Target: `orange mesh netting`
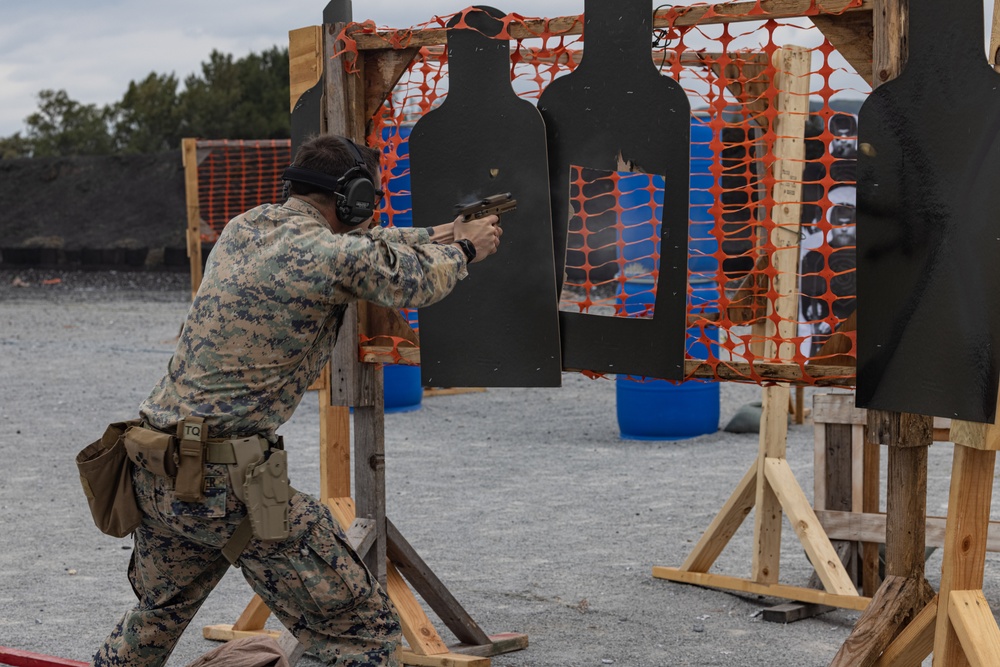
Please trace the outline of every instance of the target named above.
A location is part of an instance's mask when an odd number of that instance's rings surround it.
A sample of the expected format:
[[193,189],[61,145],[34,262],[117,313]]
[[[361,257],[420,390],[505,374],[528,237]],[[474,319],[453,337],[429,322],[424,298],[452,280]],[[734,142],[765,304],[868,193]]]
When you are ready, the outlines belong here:
[[[798,383],[852,383],[853,332],[836,336],[838,356],[823,346],[854,310],[856,112],[870,88],[808,18],[768,18],[758,2],[732,4],[748,13],[735,22],[721,22],[716,9],[704,5],[658,11],[651,56],[664,74],[677,80],[688,94],[692,110],[690,199],[688,355],[705,363],[688,365],[699,376],[762,382],[776,377],[758,372],[762,365],[798,366],[790,376]],[[560,308],[599,316],[649,317],[657,272],[663,178],[654,174],[601,172],[580,164],[573,172],[571,190],[573,210]],[[383,150],[383,224],[408,225],[411,221],[406,137],[414,123],[448,94],[448,65],[440,34],[449,16],[406,30],[377,29],[372,23],[350,24],[337,42],[350,73],[361,50],[419,45],[419,53],[380,110],[367,141]],[[575,69],[586,47],[580,17],[530,19],[508,14],[502,39],[511,39],[511,83],[521,97],[535,101],[550,81]],[[806,50],[809,108],[799,105],[799,137],[780,134],[779,109],[795,109],[795,96],[780,89],[789,78],[773,64],[778,49],[795,46]],[[794,294],[776,289],[777,264],[797,274]],[[791,243],[780,238],[779,227],[793,235]],[[834,363],[840,372],[815,366]]]
[[291,163],[291,142],[287,139],[280,140],[201,140],[197,141],[198,157],[198,200],[200,216],[202,221],[201,238],[203,242],[215,242],[226,224],[234,217],[261,204],[280,202],[282,193],[281,172]]

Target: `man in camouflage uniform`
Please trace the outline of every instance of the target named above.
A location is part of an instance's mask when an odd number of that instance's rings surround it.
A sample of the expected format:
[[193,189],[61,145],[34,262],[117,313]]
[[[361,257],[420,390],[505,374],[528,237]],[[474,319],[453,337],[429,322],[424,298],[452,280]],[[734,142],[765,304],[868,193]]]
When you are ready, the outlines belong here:
[[[146,427],[173,433],[177,423],[189,417],[202,417],[210,438],[221,439],[259,435],[275,444],[277,429],[288,419],[329,358],[348,303],[363,299],[393,308],[425,306],[444,298],[467,273],[467,264],[496,252],[501,234],[496,215],[460,225],[449,223],[428,229],[381,229],[370,220],[351,228],[337,214],[338,195],[327,189],[292,180],[290,198],[282,205],[263,205],[234,218],[226,227],[208,259],[204,279],[190,310],[166,374],[139,408]],[[136,498],[145,518],[134,534],[134,548],[128,574],[139,602],[123,617],[92,661],[93,666],[157,667],[165,663],[182,632],[230,565],[220,551],[247,513],[236,493],[227,464],[205,463],[203,502],[185,502],[176,498],[173,478],[154,474],[137,465],[134,476]],[[347,666],[396,665],[401,628],[391,602],[352,549],[327,508],[308,495],[296,493],[290,498],[288,539],[271,541],[252,538],[238,560],[242,573],[280,621],[314,654],[329,664]],[[302,145],[294,165],[340,178],[363,157],[367,173],[378,184],[378,153],[365,147],[352,148],[345,139],[323,135]]]

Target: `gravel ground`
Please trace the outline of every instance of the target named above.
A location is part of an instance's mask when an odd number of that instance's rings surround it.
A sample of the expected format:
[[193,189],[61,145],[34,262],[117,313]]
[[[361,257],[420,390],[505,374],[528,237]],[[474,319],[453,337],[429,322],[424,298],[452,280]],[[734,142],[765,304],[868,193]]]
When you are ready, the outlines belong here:
[[[788,625],[763,622],[760,611],[783,601],[683,585],[651,578],[653,565],[679,566],[756,456],[757,434],[718,433],[675,442],[623,441],[616,427],[614,382],[567,373],[562,389],[492,389],[484,393],[426,398],[420,411],[386,415],[388,515],[487,633],[520,632],[529,635],[530,648],[494,658],[497,667],[715,665],[826,666],[852,628],[858,613],[839,610]],[[132,543],[103,536],[92,525],[72,461],[78,449],[101,433],[106,422],[129,418],[164,370],[188,305],[188,276],[183,273],[0,272],[0,451],[5,465],[0,480],[0,645],[86,661],[133,599],[125,573]],[[233,622],[250,599],[249,588],[232,570],[198,615],[168,664],[183,666],[215,645],[201,638],[202,625]],[[309,395],[283,431],[290,453],[293,484],[316,494],[319,485],[317,400]],[[787,458],[806,494],[812,496],[813,425],[790,426]],[[752,519],[747,520],[712,569],[735,577],[750,575]],[[946,509],[951,447],[931,447],[928,511],[941,516]],[[805,586],[812,570],[786,521],[783,537],[781,582]],[[722,385],[722,425],[743,405],[759,397],[758,386]],[[995,555],[988,555],[985,592],[993,607],[1000,594]],[[940,552],[928,560],[928,578],[936,585],[940,569]]]

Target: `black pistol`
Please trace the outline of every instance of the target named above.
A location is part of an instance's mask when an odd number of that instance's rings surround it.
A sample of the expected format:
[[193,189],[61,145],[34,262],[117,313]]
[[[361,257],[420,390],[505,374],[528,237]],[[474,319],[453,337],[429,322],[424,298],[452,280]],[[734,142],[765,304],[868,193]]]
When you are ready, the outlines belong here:
[[513,198],[511,192],[498,194],[482,199],[470,204],[458,204],[454,207],[456,216],[461,216],[463,221],[468,221],[492,215],[499,215],[516,209],[517,200]]

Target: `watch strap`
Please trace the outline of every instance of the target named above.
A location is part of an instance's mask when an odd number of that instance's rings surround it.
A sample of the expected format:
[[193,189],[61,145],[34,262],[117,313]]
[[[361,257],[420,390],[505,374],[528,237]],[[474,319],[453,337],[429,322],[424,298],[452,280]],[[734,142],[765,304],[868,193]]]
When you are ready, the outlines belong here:
[[456,243],[462,250],[466,257],[467,263],[471,263],[475,258],[477,253],[474,244],[468,239],[461,239],[454,242]]

